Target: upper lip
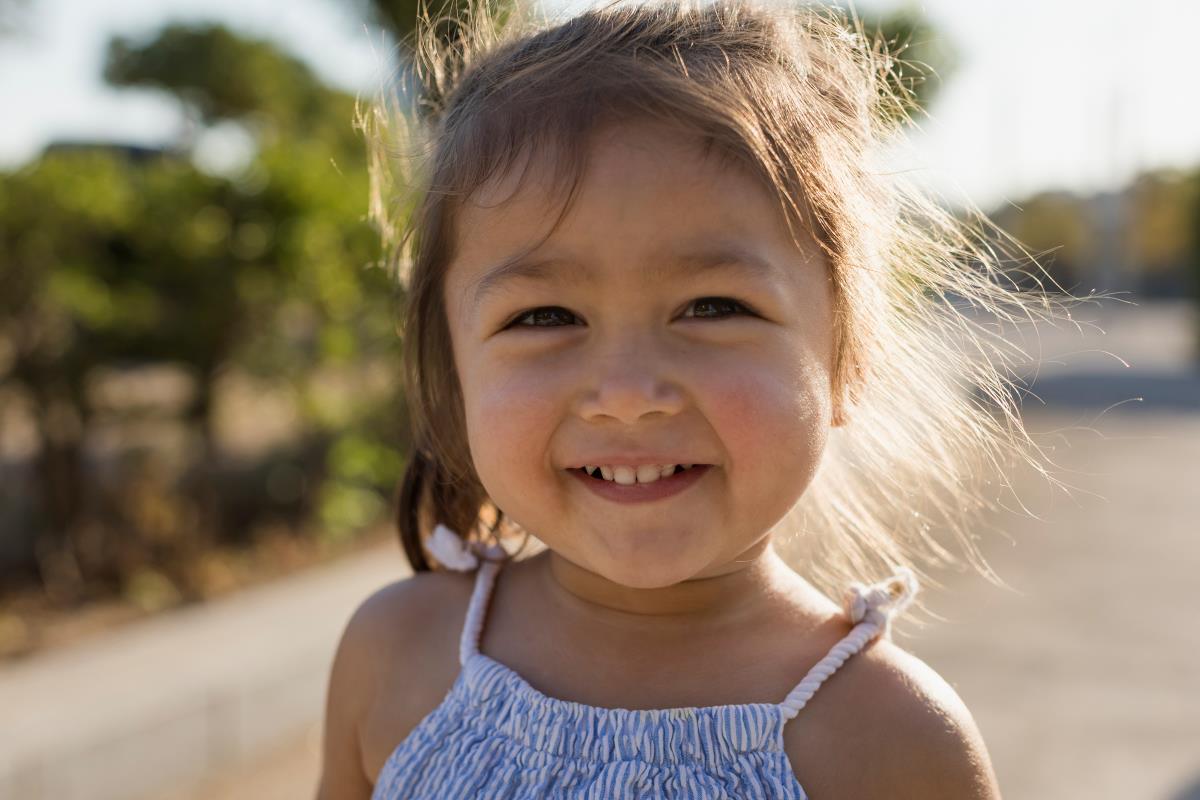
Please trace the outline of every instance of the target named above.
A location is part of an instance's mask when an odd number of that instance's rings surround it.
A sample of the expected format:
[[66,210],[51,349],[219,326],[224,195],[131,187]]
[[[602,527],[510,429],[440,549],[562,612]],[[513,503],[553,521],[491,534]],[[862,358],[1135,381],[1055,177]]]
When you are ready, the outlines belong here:
[[657,466],[687,464],[695,465],[705,463],[697,460],[675,456],[638,454],[640,455],[609,455],[589,457],[585,460],[577,460],[567,469],[575,469],[587,466],[625,466],[636,467],[646,465],[653,465]]

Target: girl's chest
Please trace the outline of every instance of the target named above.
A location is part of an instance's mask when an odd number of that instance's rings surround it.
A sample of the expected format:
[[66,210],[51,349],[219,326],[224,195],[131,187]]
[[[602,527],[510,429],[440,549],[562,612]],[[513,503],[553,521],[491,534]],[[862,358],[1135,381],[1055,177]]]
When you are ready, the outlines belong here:
[[[498,641],[483,649],[489,656],[510,668],[543,694],[595,706],[613,708],[663,708],[781,701],[820,655],[802,648],[788,656],[729,658],[708,654],[685,660],[685,666],[659,670],[660,659],[648,659],[631,667],[629,658],[605,664],[557,652],[552,648],[531,650]],[[420,660],[426,667],[407,675],[405,670],[391,670],[364,718],[360,738],[363,773],[374,783],[391,754],[429,714],[441,704],[460,673],[456,641],[439,645],[445,652],[428,653]],[[829,747],[835,736],[821,735],[831,727],[824,704],[815,704],[784,727],[784,747],[796,778],[813,798],[839,796],[827,788],[839,786],[838,749]],[[826,787],[825,794],[813,794],[815,787]]]

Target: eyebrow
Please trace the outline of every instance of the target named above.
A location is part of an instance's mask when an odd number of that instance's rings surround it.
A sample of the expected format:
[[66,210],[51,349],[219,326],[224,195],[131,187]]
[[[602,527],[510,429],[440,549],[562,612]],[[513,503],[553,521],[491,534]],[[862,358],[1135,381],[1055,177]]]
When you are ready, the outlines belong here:
[[[720,270],[739,272],[752,277],[768,277],[779,273],[774,264],[746,247],[738,245],[723,244],[684,251],[671,257],[657,260],[643,274],[651,282],[660,282],[667,277],[693,276]],[[525,254],[517,254],[492,267],[476,282],[472,298],[472,307],[477,308],[489,295],[499,292],[510,283],[520,281],[561,281],[578,279],[595,284],[598,273],[589,263],[559,258],[532,258]]]

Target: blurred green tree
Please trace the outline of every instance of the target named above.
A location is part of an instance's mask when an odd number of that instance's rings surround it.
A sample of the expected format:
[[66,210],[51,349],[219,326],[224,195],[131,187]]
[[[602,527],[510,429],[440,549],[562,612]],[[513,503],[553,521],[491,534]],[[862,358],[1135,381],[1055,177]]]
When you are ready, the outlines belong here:
[[1153,294],[1183,295],[1191,292],[1188,264],[1195,249],[1197,236],[1192,218],[1198,201],[1196,182],[1180,170],[1150,170],[1135,177],[1127,189],[1129,213],[1127,244],[1130,266],[1137,271],[1140,290]]
[[[117,152],[68,151],[48,154],[0,184],[0,239],[5,283],[10,287],[0,308],[6,334],[14,346],[12,376],[31,392],[41,413],[43,508],[49,530],[64,534],[73,526],[82,504],[81,446],[91,416],[84,385],[91,369],[100,364],[167,359],[191,365],[201,375],[214,373],[238,333],[230,300],[232,272],[219,257],[220,209],[231,201],[219,182],[174,159],[162,159],[136,168]],[[207,423],[209,396],[202,378],[192,414],[203,424]]]
[[[397,388],[386,381],[357,385],[360,371],[394,361],[394,286],[379,262],[378,244],[365,219],[367,188],[363,143],[353,128],[354,97],[323,84],[306,65],[267,42],[240,36],[220,26],[170,26],[144,42],[118,38],[111,43],[104,75],[115,85],[165,90],[202,128],[233,122],[249,133],[255,146],[249,165],[232,176],[207,174],[190,159],[191,140],[155,156],[120,147],[53,148],[14,174],[0,176],[0,281],[8,288],[0,297],[0,335],[11,344],[9,377],[27,388],[38,411],[41,532],[36,542],[43,581],[65,583],[86,579],[76,536],[86,504],[83,446],[92,417],[86,384],[97,367],[152,363],[183,365],[196,380],[186,419],[202,441],[193,501],[201,515],[192,538],[229,536],[228,498],[212,480],[218,466],[213,421],[214,385],[224,371],[232,368],[290,386],[309,434],[326,442],[318,474],[310,475],[315,511],[332,534],[348,532],[379,512],[401,469]],[[327,390],[333,373],[345,384],[340,396]],[[265,495],[259,485],[240,490]]]
[[[1186,179],[1191,204],[1190,209],[1191,229],[1188,278],[1192,295],[1198,309],[1200,309],[1200,167],[1190,171]],[[1197,313],[1194,334],[1193,360],[1198,370],[1200,368],[1200,313]]]
[[152,40],[144,42],[119,36],[110,43],[103,77],[113,86],[161,89],[181,102],[183,109],[202,127],[230,120],[246,126],[260,144],[270,144],[281,137],[319,143],[341,159],[355,158],[362,145],[350,124],[354,100],[344,92],[323,84],[304,62],[280,49],[275,43],[238,34],[221,25],[194,26],[172,23],[161,30]]

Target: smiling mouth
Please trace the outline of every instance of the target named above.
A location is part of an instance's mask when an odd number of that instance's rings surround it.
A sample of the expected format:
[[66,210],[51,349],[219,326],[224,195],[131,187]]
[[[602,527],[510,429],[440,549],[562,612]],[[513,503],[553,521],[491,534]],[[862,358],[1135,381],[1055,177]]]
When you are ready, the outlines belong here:
[[625,468],[616,473],[610,469],[608,474],[599,466],[595,467],[590,471],[585,467],[574,468],[570,471],[579,473],[593,480],[625,486],[647,485],[699,468],[706,467],[710,465],[698,464],[677,464],[671,465],[665,470],[660,470],[658,476],[648,480],[638,480],[636,470]]
[[594,495],[610,502],[640,504],[658,501],[680,494],[700,482],[713,465],[695,464],[687,469],[674,471],[669,475],[663,476],[644,482],[629,482],[629,473],[625,471],[620,476],[624,482],[604,479],[603,475],[597,476],[588,472],[585,468],[573,468],[566,470]]

